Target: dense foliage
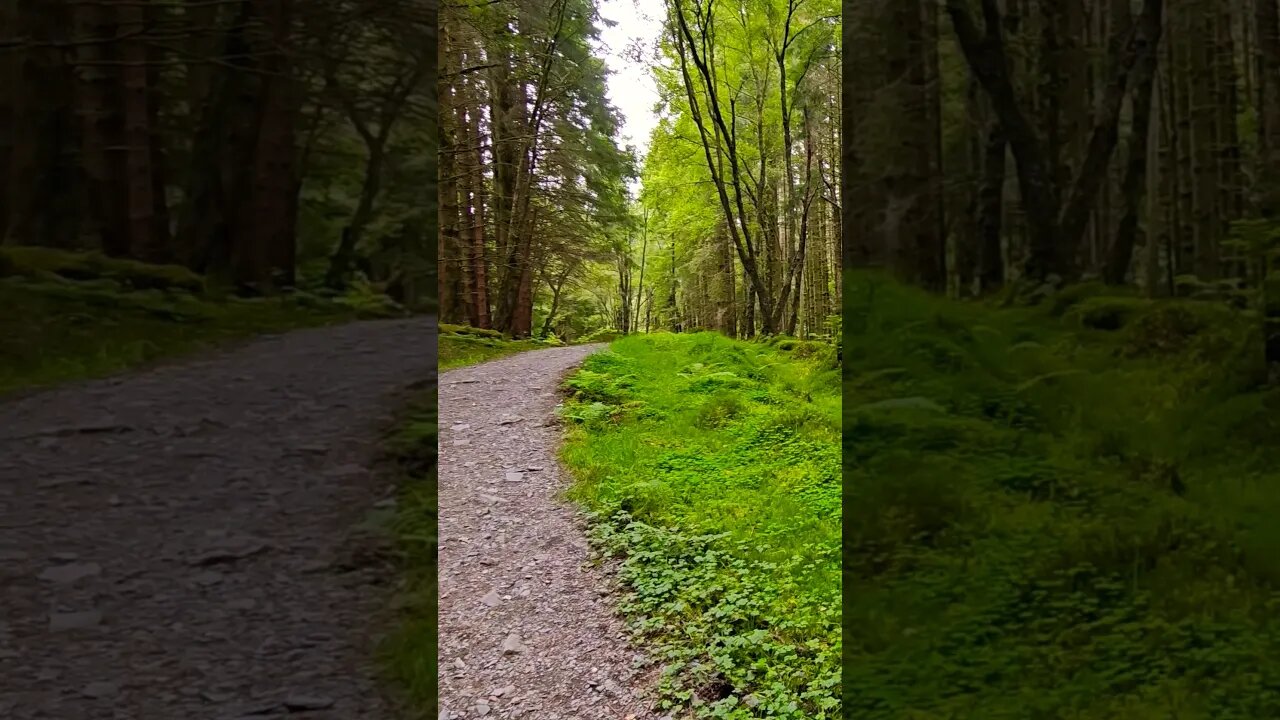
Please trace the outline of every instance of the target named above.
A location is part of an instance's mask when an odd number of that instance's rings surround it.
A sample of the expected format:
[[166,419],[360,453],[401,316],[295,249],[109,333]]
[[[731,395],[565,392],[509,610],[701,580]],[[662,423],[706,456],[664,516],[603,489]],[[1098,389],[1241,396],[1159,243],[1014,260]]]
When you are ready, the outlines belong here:
[[343,288],[360,275],[408,306],[430,308],[433,296],[436,173],[435,74],[436,3],[417,1],[307,3],[283,0],[178,3],[145,0],[137,2],[0,2],[0,156],[0,243],[100,251],[113,257],[182,265],[254,295],[286,287]]
[[1263,359],[1256,351],[1260,324],[1226,303],[1204,300],[1147,300],[1130,291],[1089,284],[1069,288],[1034,308],[960,304],[937,299],[879,276],[858,272],[848,279],[843,454],[845,469],[845,708],[864,718],[1261,718],[1280,714],[1277,542],[1273,524],[1280,457],[1275,441],[1280,391],[1266,384]]
[[839,375],[830,344],[785,339],[772,344],[735,341],[713,333],[681,334],[657,333],[620,339],[588,360],[566,383],[571,395],[561,413],[571,426],[563,457],[578,479],[570,494],[594,512],[596,545],[607,555],[620,558],[619,576],[629,590],[622,608],[645,648],[664,668],[659,687],[663,707],[692,707],[695,717],[829,719],[839,717],[840,610]]
[[605,97],[606,68],[596,51],[600,22],[594,0],[449,3],[441,13],[441,71],[439,83],[442,129],[440,204],[441,314],[445,321],[501,331],[518,339],[555,332],[564,336],[592,328],[558,326],[558,319],[577,310],[573,297],[596,263],[603,262],[626,221],[625,178],[633,173],[631,153],[616,146],[617,114]]
[[[839,235],[839,8],[826,0],[669,0],[660,39],[651,53],[661,100],[660,118],[643,165],[642,188],[635,212],[643,232],[630,249],[631,263],[639,265],[640,279],[634,302],[635,328],[715,329],[733,336],[777,333],[829,335],[828,319],[839,305],[838,259]],[[630,264],[619,270],[630,288]]]

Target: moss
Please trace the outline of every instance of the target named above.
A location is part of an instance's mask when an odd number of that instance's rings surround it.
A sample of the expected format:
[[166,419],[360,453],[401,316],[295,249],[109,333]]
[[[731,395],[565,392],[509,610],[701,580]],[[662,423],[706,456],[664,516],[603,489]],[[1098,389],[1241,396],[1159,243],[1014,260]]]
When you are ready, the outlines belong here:
[[442,323],[438,326],[441,334],[448,334],[463,335],[501,339],[504,337],[502,333],[491,329],[476,328],[471,326]]
[[204,281],[199,275],[182,266],[149,264],[130,259],[110,258],[97,252],[71,252],[43,247],[13,246],[0,248],[0,277],[19,276],[33,278],[46,278],[51,275],[74,281],[113,280],[125,288],[143,290],[147,289],[176,290],[198,293],[204,290]]
[[622,331],[612,328],[601,328],[585,336],[578,341],[581,344],[608,342],[612,342],[623,336]]
[[284,298],[245,302],[219,302],[191,294],[157,290],[123,291],[118,283],[109,280],[71,281],[56,275],[56,280],[34,280],[29,277],[0,278],[0,341],[0,393],[111,373],[242,337],[350,319],[353,312],[334,303],[310,309]]
[[1151,307],[1150,301],[1137,298],[1113,297],[1092,297],[1083,299],[1074,305],[1066,313],[1067,317],[1076,321],[1082,328],[1107,331],[1114,331],[1122,329],[1134,318]]

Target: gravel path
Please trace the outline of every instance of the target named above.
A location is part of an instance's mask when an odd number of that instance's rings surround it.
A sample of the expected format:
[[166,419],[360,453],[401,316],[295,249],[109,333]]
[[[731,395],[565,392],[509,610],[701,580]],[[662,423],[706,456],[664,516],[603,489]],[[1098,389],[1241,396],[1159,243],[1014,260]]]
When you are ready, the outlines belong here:
[[368,534],[356,529],[392,491],[369,471],[379,430],[408,384],[432,380],[436,363],[435,320],[417,319],[358,323],[270,337],[202,359],[0,402],[0,718],[176,720],[251,717],[293,712],[300,718],[388,719],[391,711],[378,689],[370,654],[391,571]]
[[602,345],[589,345],[534,351],[442,374],[440,390],[440,442],[439,649],[441,718],[523,718],[531,720],[648,720],[656,717],[642,697],[652,678],[633,666],[639,658],[616,615],[604,573],[588,565],[589,549],[574,511],[556,497],[567,481],[557,467],[555,452],[561,433],[554,420],[558,384],[567,371]]

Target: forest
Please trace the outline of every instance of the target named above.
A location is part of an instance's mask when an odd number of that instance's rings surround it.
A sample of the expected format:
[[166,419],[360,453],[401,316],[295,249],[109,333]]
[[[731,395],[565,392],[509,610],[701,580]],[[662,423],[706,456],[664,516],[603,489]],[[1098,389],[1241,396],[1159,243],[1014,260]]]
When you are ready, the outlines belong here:
[[501,332],[513,338],[554,336],[571,341],[606,328],[620,333],[712,329],[737,337],[783,334],[831,337],[839,303],[839,146],[837,8],[817,2],[678,3],[650,8],[668,17],[664,36],[631,49],[635,61],[653,64],[661,98],[658,126],[645,153],[617,144],[619,117],[606,96],[606,68],[597,54],[600,21],[592,3],[561,0],[546,9],[542,3],[451,5],[442,11],[441,121],[441,315],[445,322]]
[[[677,0],[634,4],[654,21],[652,37],[633,36],[620,54],[603,40],[618,2],[554,1],[449,4],[441,15],[440,296],[442,366],[468,365],[509,354],[565,344],[601,343],[563,383],[567,398],[558,412],[567,429],[560,457],[574,478],[567,494],[591,515],[590,535],[597,553],[615,560],[624,592],[616,601],[637,648],[662,668],[655,687],[636,688],[672,716],[824,718],[839,717],[839,512],[840,96],[839,7],[826,0]],[[613,77],[619,57],[650,72],[657,91],[651,134],[626,145]]]
[[1275,539],[1268,519],[1276,511],[1276,292],[1271,284],[1277,244],[1275,158],[1280,122],[1280,25],[1274,0],[914,0],[844,4],[844,250],[845,708],[860,717],[1253,718],[1278,711]]
[[[129,366],[168,351],[169,337],[232,336],[351,316],[353,309],[384,314],[432,308],[435,291],[435,5],[414,0],[304,4],[290,0],[206,2],[34,2],[6,0],[0,8],[0,293],[19,310],[6,318],[3,372],[25,378],[58,364],[66,377]],[[225,301],[248,298],[272,298],[249,307]],[[95,325],[75,322],[83,315],[109,320]]]

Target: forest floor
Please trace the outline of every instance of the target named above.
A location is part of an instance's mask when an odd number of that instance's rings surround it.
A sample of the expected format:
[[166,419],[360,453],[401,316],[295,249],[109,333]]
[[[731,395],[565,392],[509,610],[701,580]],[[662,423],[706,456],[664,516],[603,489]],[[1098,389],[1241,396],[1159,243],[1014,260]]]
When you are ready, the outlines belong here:
[[1031,307],[942,301],[872,274],[847,274],[844,406],[846,633],[845,711],[869,720],[958,718],[1205,719],[1280,717],[1280,538],[1275,520],[1280,513],[1280,388],[1266,384],[1258,319],[1217,300],[1149,300],[1095,284],[1068,288]]
[[643,646],[664,669],[657,688],[659,706],[696,718],[819,720],[840,718],[840,376],[836,348],[827,343],[779,337],[763,342],[736,341],[716,333],[663,333],[625,337],[588,359],[566,383],[572,394],[561,414],[571,423],[562,458],[577,480],[569,495],[592,513],[591,536],[601,554],[618,562],[618,576],[625,590],[621,611]]
[[364,319],[403,317],[406,313],[381,295],[356,289],[338,297],[322,298],[302,291],[280,296],[245,299],[207,289],[205,279],[180,266],[151,265],[88,253],[63,252],[46,248],[6,246],[0,248],[0,367],[0,394],[114,373],[210,349],[263,334]]
[[472,365],[530,350],[542,349],[550,346],[535,339],[512,340],[495,331],[455,325],[442,324],[439,337],[440,371],[447,370],[468,365]]
[[455,719],[483,717],[578,720],[645,720],[656,717],[646,696],[652,680],[615,611],[615,601],[606,572],[590,565],[591,556],[581,516],[560,498],[568,483],[556,462],[561,433],[554,412],[564,374],[602,346],[584,345],[529,352],[444,373],[440,378],[439,605],[440,718]]
[[0,716],[16,718],[220,718],[296,713],[312,718],[385,720],[392,712],[381,691],[372,628],[378,627],[395,574],[386,526],[397,490],[375,470],[379,432],[411,384],[433,381],[436,362],[434,318],[359,322],[262,338],[236,348],[142,372],[73,384],[0,403],[0,585],[6,589],[0,628]]

